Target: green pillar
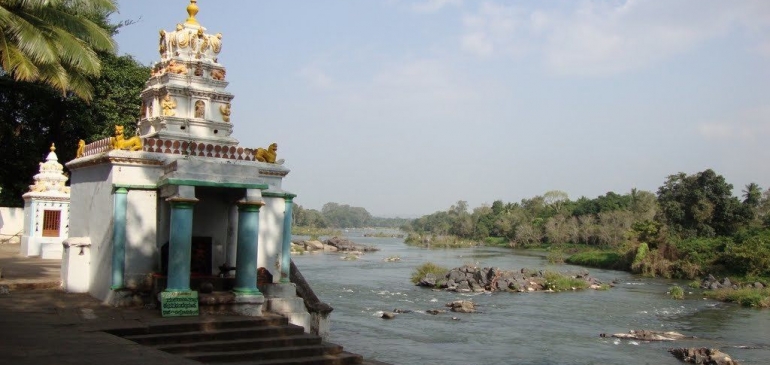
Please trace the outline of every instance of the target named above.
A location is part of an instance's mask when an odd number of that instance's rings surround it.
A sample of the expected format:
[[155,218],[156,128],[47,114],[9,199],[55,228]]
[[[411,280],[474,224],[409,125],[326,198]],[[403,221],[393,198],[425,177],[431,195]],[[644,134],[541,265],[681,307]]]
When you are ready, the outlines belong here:
[[261,294],[257,287],[257,266],[259,223],[259,211],[264,202],[243,202],[239,203],[238,233],[237,238],[236,269],[235,285],[233,291],[239,294],[245,294],[256,295]]
[[280,283],[286,283],[290,282],[290,264],[291,256],[290,252],[292,219],[293,201],[295,195],[287,194],[285,197],[285,209],[283,225],[281,268],[281,274]]
[[193,215],[193,207],[196,200],[179,198],[171,198],[167,200],[171,204],[170,225],[169,255],[168,270],[168,279],[166,291],[190,291],[191,248]]
[[112,266],[112,284],[111,289],[116,290],[124,287],[125,256],[126,236],[126,226],[127,196],[128,190],[124,188],[118,188],[115,192],[113,218],[113,234],[112,241],[113,245]]

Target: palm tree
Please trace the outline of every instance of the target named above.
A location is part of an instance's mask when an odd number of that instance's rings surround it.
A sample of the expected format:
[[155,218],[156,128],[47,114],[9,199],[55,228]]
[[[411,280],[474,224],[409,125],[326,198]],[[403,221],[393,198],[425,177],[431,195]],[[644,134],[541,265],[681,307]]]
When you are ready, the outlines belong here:
[[105,19],[107,15],[117,9],[115,0],[0,0],[0,76],[7,75],[18,81],[41,82],[65,93],[70,92],[86,100],[91,100],[92,88],[88,78],[98,76],[101,66],[96,51],[112,51],[116,48],[110,31],[93,20]]
[[762,190],[758,184],[752,182],[746,185],[744,190],[742,190],[744,199],[743,202],[748,205],[752,207],[756,207],[759,205],[762,195]]

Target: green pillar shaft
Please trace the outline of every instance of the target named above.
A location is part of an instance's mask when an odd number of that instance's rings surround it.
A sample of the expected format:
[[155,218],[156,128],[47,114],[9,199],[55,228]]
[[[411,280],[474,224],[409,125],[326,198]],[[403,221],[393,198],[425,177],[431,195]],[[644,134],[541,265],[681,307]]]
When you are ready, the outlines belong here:
[[293,201],[293,197],[285,197],[285,209],[283,225],[281,268],[281,275],[280,282],[285,283],[290,282],[290,264],[291,256],[290,252],[292,219]]
[[113,243],[112,268],[112,283],[111,290],[120,289],[124,287],[124,281],[126,242],[126,224],[127,198],[128,190],[124,188],[118,188],[115,192],[113,218],[113,235],[112,239]]
[[168,281],[166,291],[190,291],[191,250],[193,211],[193,202],[171,202],[170,227],[169,254],[168,273]]
[[261,205],[255,204],[244,204],[239,207],[236,264],[236,272],[235,285],[233,291],[237,293],[250,294],[258,294],[260,293],[257,287],[257,266],[259,223],[259,210]]

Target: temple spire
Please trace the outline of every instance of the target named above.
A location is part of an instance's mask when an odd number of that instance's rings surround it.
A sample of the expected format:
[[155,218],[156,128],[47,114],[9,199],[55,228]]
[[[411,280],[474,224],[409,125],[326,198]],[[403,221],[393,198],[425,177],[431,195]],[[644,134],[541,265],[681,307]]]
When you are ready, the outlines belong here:
[[188,18],[186,21],[187,24],[195,25],[199,25],[198,21],[195,19],[195,15],[199,12],[199,8],[197,5],[197,0],[190,0],[190,4],[188,5],[186,9],[188,13]]

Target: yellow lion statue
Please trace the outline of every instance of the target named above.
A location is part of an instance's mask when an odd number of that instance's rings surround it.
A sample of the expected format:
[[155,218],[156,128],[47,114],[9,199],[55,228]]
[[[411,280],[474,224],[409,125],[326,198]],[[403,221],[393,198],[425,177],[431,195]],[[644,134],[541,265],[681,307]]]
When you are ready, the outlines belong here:
[[124,126],[116,125],[115,128],[115,136],[111,140],[111,146],[113,150],[123,150],[138,151],[142,149],[142,144],[141,139],[137,136],[133,136],[129,139],[125,139],[124,132]]
[[277,151],[278,147],[277,143],[273,143],[266,149],[262,148],[258,148],[255,152],[255,157],[257,161],[275,164],[283,164],[284,160],[276,160],[277,156]]

